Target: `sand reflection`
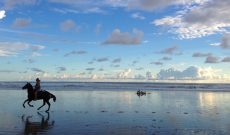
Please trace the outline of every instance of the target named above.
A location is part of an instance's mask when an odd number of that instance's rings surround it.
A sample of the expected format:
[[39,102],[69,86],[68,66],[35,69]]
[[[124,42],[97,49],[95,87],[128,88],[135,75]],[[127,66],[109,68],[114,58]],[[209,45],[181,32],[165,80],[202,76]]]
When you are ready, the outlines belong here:
[[205,92],[201,92],[200,94],[199,92],[199,102],[201,107],[210,106],[214,106],[216,102],[216,94],[214,93]]

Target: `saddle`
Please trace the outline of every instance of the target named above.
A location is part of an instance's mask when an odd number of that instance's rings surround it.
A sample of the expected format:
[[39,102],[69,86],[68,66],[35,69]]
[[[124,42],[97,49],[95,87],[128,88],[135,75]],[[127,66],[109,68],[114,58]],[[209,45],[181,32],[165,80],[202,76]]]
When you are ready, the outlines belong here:
[[35,91],[35,95],[34,100],[38,100],[39,98],[40,96],[41,98],[42,93],[46,91],[45,90],[41,90],[36,92]]

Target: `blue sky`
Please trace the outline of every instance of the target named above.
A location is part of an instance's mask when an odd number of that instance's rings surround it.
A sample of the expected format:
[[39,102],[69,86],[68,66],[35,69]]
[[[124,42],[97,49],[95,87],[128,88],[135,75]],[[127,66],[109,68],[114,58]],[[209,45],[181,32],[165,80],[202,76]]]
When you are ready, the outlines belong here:
[[42,80],[80,81],[187,81],[222,82],[230,82],[230,36],[229,32],[230,24],[230,2],[226,0],[166,0],[162,1],[154,0],[62,0],[2,0],[0,4],[0,80],[5,81],[32,80],[39,76]]

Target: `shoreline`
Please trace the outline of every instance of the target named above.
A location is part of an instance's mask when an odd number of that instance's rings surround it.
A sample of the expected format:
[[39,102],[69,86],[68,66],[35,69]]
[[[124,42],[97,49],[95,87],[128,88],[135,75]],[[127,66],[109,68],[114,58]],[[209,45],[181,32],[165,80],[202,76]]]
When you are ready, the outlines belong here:
[[[57,80],[49,81],[45,80],[41,82],[46,83],[119,83],[123,84],[127,83],[136,84],[146,84],[144,83],[149,84],[186,84],[184,85],[189,84],[187,85],[195,84],[193,85],[198,84],[215,84],[213,85],[217,84],[230,85],[230,81],[225,82],[221,81],[223,82],[203,82],[198,80],[194,80],[190,81],[184,80],[177,80],[179,81],[171,80],[158,80],[152,81],[154,80],[144,81],[102,81],[104,80],[100,81],[94,81],[96,80],[88,81],[90,80],[84,81],[68,81],[70,80],[62,81]],[[20,81],[1,81],[0,79],[0,83],[22,83],[31,82],[35,82],[34,80]]]

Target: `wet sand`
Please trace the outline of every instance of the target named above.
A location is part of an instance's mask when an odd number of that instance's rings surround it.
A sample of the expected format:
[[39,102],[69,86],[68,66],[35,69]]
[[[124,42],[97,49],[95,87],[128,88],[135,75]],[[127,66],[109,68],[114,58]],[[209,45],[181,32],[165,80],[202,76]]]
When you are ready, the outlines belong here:
[[118,135],[153,135],[151,134],[164,135],[176,134],[181,135],[191,135],[195,134],[206,135],[226,135],[230,134],[230,92],[208,92],[186,91],[149,91],[147,95],[139,97],[135,94],[135,91],[50,91],[57,96],[57,102],[50,101],[51,103],[51,108],[49,113],[46,113],[47,106],[43,107],[40,111],[35,110],[42,104],[42,101],[31,102],[35,106],[32,108],[27,105],[25,109],[21,106],[26,97],[26,91],[18,90],[17,91],[11,90],[0,90],[0,134],[3,135],[13,134],[11,135],[30,134],[67,135],[73,134],[76,135],[109,135],[113,134]]

